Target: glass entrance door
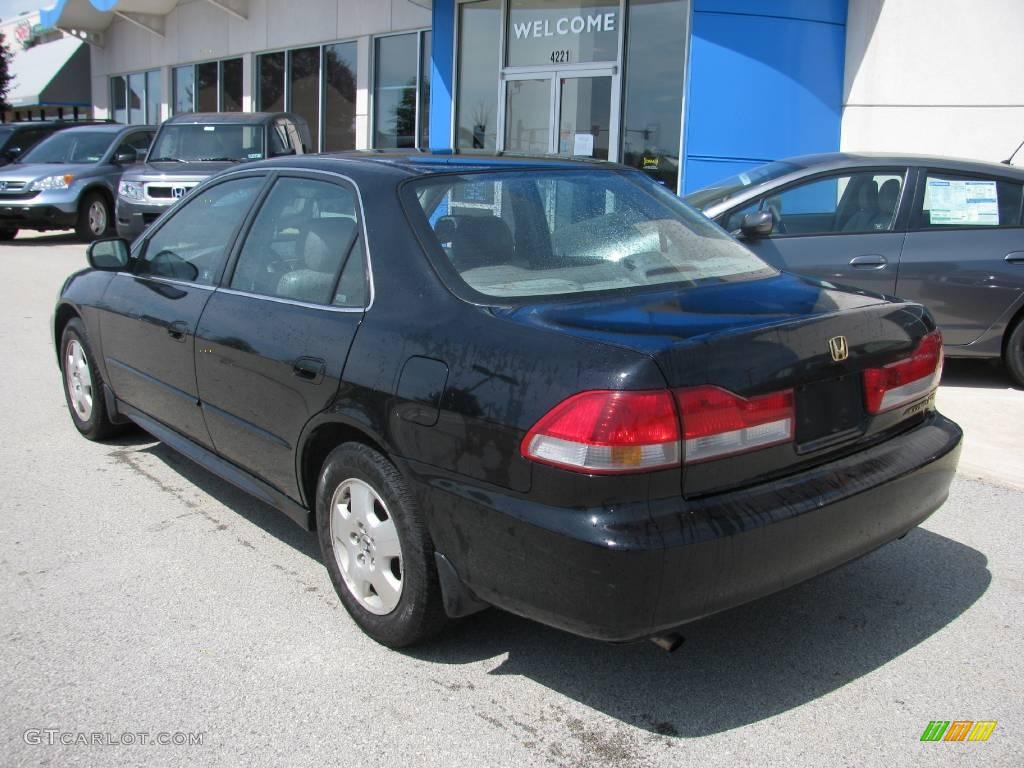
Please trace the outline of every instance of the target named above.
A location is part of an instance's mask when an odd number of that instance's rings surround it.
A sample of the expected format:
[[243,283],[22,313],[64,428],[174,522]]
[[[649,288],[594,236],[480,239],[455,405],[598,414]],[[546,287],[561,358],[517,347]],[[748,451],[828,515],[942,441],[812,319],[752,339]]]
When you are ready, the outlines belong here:
[[532,72],[506,77],[501,150],[518,154],[553,154],[609,160],[617,160],[618,98],[617,78],[612,69],[589,69],[583,70]]

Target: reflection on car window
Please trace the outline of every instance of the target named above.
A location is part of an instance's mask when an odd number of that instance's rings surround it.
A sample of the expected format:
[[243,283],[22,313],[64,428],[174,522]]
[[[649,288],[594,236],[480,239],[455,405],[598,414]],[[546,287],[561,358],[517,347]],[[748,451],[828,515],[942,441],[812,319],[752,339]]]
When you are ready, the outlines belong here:
[[310,303],[350,307],[364,307],[367,294],[355,195],[351,188],[337,183],[286,177],[277,181],[256,217],[240,254],[230,286],[237,290]]
[[798,170],[800,166],[784,161],[775,161],[756,167],[714,183],[709,186],[684,196],[685,201],[699,210],[703,210],[709,206],[727,199],[746,188],[773,180]]
[[264,155],[261,125],[221,124],[212,125],[190,124],[172,124],[163,126],[153,147],[150,157],[174,159],[190,162],[217,161],[230,161],[237,162],[262,159]]
[[895,170],[888,172],[870,171],[844,174],[820,178],[773,193],[727,215],[722,222],[723,227],[731,232],[739,229],[746,214],[758,210],[766,210],[772,213],[774,222],[773,235],[808,235],[879,232],[890,231],[893,227],[904,183],[904,172]]
[[921,228],[978,227],[1021,226],[1022,184],[997,179],[930,172],[926,177],[923,196],[920,205],[915,212],[916,227]]
[[521,297],[625,289],[665,283],[688,285],[706,281],[724,282],[772,275],[773,270],[670,192],[639,172],[586,171],[538,171],[509,173],[475,173],[416,181],[412,188],[448,263],[465,283],[477,292],[500,297]]
[[248,211],[263,181],[263,177],[248,177],[218,184],[193,197],[175,212],[147,241],[142,259],[137,262],[135,272],[212,286],[226,258],[229,241],[236,227]]
[[116,133],[106,132],[87,132],[74,130],[58,131],[18,158],[18,163],[95,163],[100,161],[116,137]]

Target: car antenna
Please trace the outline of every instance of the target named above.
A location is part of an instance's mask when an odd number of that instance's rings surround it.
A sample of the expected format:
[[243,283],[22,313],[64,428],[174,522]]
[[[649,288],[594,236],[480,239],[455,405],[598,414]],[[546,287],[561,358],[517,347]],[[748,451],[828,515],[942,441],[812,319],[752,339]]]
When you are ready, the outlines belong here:
[[1010,165],[1012,164],[1012,160],[1021,149],[1024,145],[1024,141],[1022,141],[1010,156],[1006,159],[1002,161],[1003,164]]

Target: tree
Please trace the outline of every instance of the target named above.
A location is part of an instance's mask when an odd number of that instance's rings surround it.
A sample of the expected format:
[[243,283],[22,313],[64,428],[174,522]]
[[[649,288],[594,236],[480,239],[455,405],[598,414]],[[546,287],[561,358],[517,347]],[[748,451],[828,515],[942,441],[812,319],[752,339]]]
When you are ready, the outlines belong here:
[[12,78],[10,71],[10,66],[13,55],[6,44],[5,36],[0,33],[0,112],[5,113],[13,108],[7,101],[11,84]]

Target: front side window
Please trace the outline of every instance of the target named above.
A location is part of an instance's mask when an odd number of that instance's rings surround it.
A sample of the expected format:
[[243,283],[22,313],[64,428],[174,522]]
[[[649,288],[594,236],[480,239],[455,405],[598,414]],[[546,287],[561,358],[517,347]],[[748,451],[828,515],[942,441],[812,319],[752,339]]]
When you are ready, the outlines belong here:
[[285,177],[277,181],[255,219],[238,259],[230,286],[234,289],[262,295],[316,304],[361,308],[365,304],[366,290],[359,221],[355,194],[349,187],[325,181]]
[[100,161],[117,136],[113,132],[92,132],[76,130],[66,130],[57,132],[17,159],[19,163],[95,163]]
[[214,125],[192,124],[166,124],[161,128],[151,153],[152,159],[174,159],[189,162],[209,161],[238,162],[263,159],[264,155],[262,128],[256,125],[219,123]]
[[406,187],[407,203],[421,227],[429,226],[437,246],[433,253],[441,272],[454,278],[453,288],[466,287],[484,296],[509,298],[581,293],[638,288],[668,283],[679,286],[750,279],[774,275],[775,271],[661,186],[640,174],[590,170],[474,173],[416,180]]
[[987,228],[992,227],[1021,226],[1022,220],[1022,184],[999,179],[966,176],[930,171],[926,174],[923,195],[918,195],[920,202],[915,207],[915,228],[926,229],[961,227]]
[[248,177],[223,182],[207,189],[184,203],[146,242],[142,258],[136,262],[136,273],[213,286],[224,263],[234,230],[247,213],[263,181],[263,177]]
[[712,205],[726,200],[747,188],[777,179],[788,174],[798,171],[800,167],[791,163],[783,161],[774,161],[756,167],[735,175],[720,180],[709,186],[691,193],[684,197],[686,202],[699,210],[703,210]]
[[773,235],[816,235],[883,232],[892,230],[903,189],[905,174],[903,168],[887,171],[871,171],[820,178],[766,195],[757,202],[726,216],[722,223],[725,229],[732,231],[740,228],[744,215],[758,209],[771,211],[774,221]]

